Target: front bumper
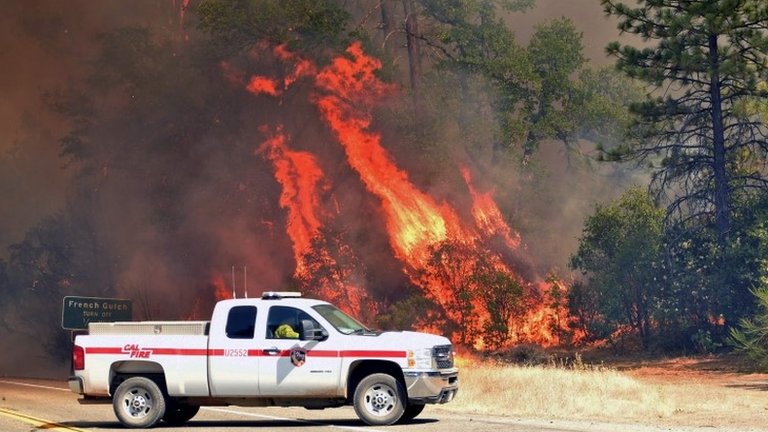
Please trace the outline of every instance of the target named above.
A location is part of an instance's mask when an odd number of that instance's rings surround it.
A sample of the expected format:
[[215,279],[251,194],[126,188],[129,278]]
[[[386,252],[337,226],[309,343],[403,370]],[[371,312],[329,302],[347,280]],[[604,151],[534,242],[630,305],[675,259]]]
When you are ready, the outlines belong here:
[[458,390],[458,369],[455,368],[443,371],[405,371],[404,376],[409,402],[439,404],[450,402],[455,396]]

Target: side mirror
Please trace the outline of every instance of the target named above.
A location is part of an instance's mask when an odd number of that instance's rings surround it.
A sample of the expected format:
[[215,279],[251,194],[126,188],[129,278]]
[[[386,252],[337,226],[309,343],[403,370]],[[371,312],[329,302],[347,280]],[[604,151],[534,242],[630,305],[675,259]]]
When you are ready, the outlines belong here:
[[316,327],[314,321],[310,320],[301,320],[302,331],[301,332],[301,340],[308,340],[323,341],[328,338],[328,333],[324,329]]

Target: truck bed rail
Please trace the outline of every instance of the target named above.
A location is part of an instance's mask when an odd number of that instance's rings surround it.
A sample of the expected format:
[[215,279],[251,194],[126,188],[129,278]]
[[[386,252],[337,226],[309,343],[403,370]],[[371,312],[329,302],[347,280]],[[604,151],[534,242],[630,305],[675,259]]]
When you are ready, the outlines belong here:
[[101,322],[97,323],[95,322],[89,323],[88,329],[90,335],[188,335],[192,336],[197,335],[208,335],[210,321],[163,322],[163,321],[150,322],[144,321],[142,322],[115,322],[107,323]]

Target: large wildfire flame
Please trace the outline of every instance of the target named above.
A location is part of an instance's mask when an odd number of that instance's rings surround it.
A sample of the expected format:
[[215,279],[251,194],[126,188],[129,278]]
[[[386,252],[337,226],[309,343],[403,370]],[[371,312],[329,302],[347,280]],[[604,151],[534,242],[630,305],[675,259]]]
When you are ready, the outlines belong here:
[[[281,184],[283,189],[280,198],[280,206],[288,210],[287,232],[293,243],[293,249],[297,264],[296,273],[303,274],[306,270],[303,259],[312,249],[312,240],[320,234],[321,221],[319,195],[328,186],[324,183],[324,176],[313,155],[307,152],[292,151],[287,146],[285,137],[281,125],[276,128],[275,133],[267,139],[259,150],[273,163],[276,180]],[[249,84],[248,90],[253,89]],[[266,132],[268,128],[262,128]]]
[[[375,74],[382,63],[364,53],[360,44],[355,43],[322,70],[280,45],[272,49],[272,56],[286,67],[283,78],[254,75],[247,79],[224,64],[224,72],[231,81],[238,82],[252,94],[280,98],[297,80],[310,80],[314,90],[309,101],[318,109],[321,118],[343,149],[348,164],[368,191],[379,200],[392,253],[402,263],[405,276],[439,307],[439,313],[425,316],[418,325],[423,329],[453,332],[452,337],[459,343],[481,347],[487,342],[477,335],[484,329],[499,329],[502,343],[533,342],[548,345],[560,343],[560,335],[567,327],[568,317],[562,305],[562,296],[552,296],[553,285],[561,294],[562,285],[525,281],[503,257],[505,252],[490,246],[491,240],[500,238],[507,252],[520,249],[521,237],[508,226],[490,192],[478,192],[469,167],[459,167],[472,202],[472,221],[464,221],[449,203],[439,202],[414,184],[382,145],[381,134],[372,129],[373,109],[383,97],[397,90],[394,86],[383,83]],[[375,309],[375,303],[362,287],[354,269],[342,268],[318,278],[320,268],[336,268],[340,258],[354,254],[349,245],[324,239],[323,227],[334,216],[323,208],[321,196],[328,191],[332,182],[323,172],[312,152],[292,150],[282,125],[261,128],[267,137],[256,153],[273,163],[275,180],[283,187],[279,205],[288,211],[286,230],[292,242],[296,266],[294,276],[316,295],[336,303],[354,314]],[[510,286],[522,287],[523,304],[511,305],[513,297],[501,297],[503,289]],[[454,327],[438,328],[449,321]],[[500,317],[505,322],[493,323]]]

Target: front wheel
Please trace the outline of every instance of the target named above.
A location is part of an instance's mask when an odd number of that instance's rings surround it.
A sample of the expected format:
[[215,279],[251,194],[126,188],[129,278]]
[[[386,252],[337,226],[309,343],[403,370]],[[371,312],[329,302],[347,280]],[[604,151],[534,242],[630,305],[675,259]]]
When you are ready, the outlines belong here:
[[416,417],[424,410],[425,406],[424,404],[409,404],[405,409],[403,415],[399,420],[399,424],[400,423],[408,422],[412,420]]
[[165,415],[166,407],[166,402],[161,390],[155,382],[145,377],[133,377],[124,381],[117,387],[113,399],[113,408],[116,416],[123,425],[129,428],[148,428],[153,426]]
[[169,425],[174,426],[180,426],[184,424],[196,415],[201,407],[195,405],[191,405],[183,403],[174,402],[167,404],[166,410],[162,420]]
[[359,383],[355,390],[353,403],[355,411],[359,418],[370,426],[390,425],[398,421],[405,411],[405,393],[402,384],[395,378],[387,374],[378,373],[367,376]]

